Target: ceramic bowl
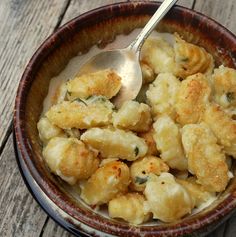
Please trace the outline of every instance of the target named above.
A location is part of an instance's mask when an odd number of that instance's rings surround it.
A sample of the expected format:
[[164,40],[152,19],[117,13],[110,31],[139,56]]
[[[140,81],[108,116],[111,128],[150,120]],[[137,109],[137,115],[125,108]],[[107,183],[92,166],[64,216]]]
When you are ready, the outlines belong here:
[[[197,214],[189,216],[175,223],[166,224],[157,222],[146,225],[134,226],[117,220],[113,220],[90,208],[82,202],[76,200],[70,192],[63,187],[58,179],[49,172],[42,159],[42,151],[36,126],[42,109],[44,99],[47,94],[50,79],[61,72],[71,58],[79,54],[86,53],[94,44],[103,47],[108,43],[114,41],[117,35],[123,34],[128,35],[133,29],[143,27],[147,21],[160,4],[156,2],[139,1],[141,2],[129,2],[111,5],[96,9],[77,17],[60,28],[45,41],[34,54],[25,70],[19,85],[15,106],[14,125],[16,137],[19,164],[27,183],[33,194],[49,215],[74,234],[84,233],[84,235],[103,236],[176,236],[196,234],[203,235],[215,228],[232,214],[236,205],[236,178],[232,179],[227,188],[215,202]],[[214,57],[218,65],[223,64],[232,67],[236,67],[236,38],[226,29],[214,21],[203,15],[183,7],[175,6],[158,26],[158,30],[162,32],[177,32],[187,40],[205,47]]]

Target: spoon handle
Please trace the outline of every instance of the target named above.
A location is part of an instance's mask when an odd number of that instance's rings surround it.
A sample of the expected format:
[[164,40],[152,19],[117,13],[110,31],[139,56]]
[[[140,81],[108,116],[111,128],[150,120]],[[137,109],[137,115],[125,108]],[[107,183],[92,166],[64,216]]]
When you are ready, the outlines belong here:
[[148,22],[136,38],[128,47],[128,48],[136,53],[139,53],[144,42],[153,30],[157,24],[166,14],[169,10],[178,0],[164,0],[164,1],[160,6],[155,13]]

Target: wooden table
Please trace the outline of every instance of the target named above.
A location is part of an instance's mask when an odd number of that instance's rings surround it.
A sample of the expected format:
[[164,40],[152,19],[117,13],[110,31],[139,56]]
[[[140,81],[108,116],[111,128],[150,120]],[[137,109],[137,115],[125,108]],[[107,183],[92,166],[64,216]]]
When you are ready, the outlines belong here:
[[[15,160],[13,147],[12,122],[13,108],[16,90],[23,71],[26,65],[33,53],[38,47],[52,32],[72,18],[94,8],[111,3],[118,2],[114,0],[49,0],[0,0],[0,93],[1,97],[0,110],[0,236],[35,237],[51,237],[58,236],[63,237],[72,236],[58,225],[46,215],[29,193],[21,177]],[[218,21],[236,34],[236,0],[180,0],[179,4],[203,13]],[[213,237],[231,237],[236,236],[236,215],[229,220],[209,236]]]

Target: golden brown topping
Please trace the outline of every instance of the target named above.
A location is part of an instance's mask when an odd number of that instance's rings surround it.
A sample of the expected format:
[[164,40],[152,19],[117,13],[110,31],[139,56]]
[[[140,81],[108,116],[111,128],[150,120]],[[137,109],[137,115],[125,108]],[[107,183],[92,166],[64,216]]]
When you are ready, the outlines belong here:
[[150,213],[145,214],[144,211],[144,203],[145,199],[143,195],[136,193],[127,193],[127,194],[117,197],[113,199],[109,202],[108,207],[109,216],[112,218],[121,218],[130,223],[135,224],[140,224],[146,222],[150,217]]
[[121,78],[112,70],[108,69],[106,70],[100,71],[92,73],[90,73],[75,77],[74,79],[67,82],[67,86],[68,96],[69,100],[73,100],[77,98],[83,98],[85,99],[93,95],[99,95],[107,97],[109,99],[116,95],[119,91],[121,87]]
[[82,190],[81,197],[87,204],[92,205],[98,205],[109,202],[111,199],[115,198],[118,194],[122,194],[127,192],[128,186],[130,181],[130,177],[129,170],[128,166],[122,162],[118,161],[114,161],[108,163],[96,170],[96,171],[89,179],[86,183],[81,186]]
[[182,125],[200,122],[203,115],[205,111],[206,106],[209,102],[209,98],[211,91],[211,89],[204,75],[199,73],[194,75],[187,78],[186,80],[182,81],[179,92],[178,91],[177,101],[175,105],[176,110],[177,114],[177,121]]
[[131,179],[132,181],[131,186],[133,190],[140,191],[144,191],[149,175],[149,174],[153,173],[154,174],[159,175],[163,172],[167,172],[169,171],[169,167],[168,166],[164,161],[157,157],[153,156],[147,156],[145,157],[140,159],[133,162],[130,168]]
[[185,152],[188,159],[188,168],[191,173],[196,175],[198,183],[203,185],[208,191],[216,192],[220,192],[224,190],[229,180],[228,171],[228,167],[226,161],[225,154],[221,151],[221,147],[217,144],[217,140],[213,133],[207,125],[206,123],[197,124],[185,125],[182,130],[182,140]]
[[210,74],[213,71],[214,63],[213,57],[203,48],[193,44],[189,43],[182,39],[180,37],[178,34],[175,34],[176,42],[174,46],[175,58],[176,68],[175,75],[179,77],[184,79],[185,78],[196,73]]

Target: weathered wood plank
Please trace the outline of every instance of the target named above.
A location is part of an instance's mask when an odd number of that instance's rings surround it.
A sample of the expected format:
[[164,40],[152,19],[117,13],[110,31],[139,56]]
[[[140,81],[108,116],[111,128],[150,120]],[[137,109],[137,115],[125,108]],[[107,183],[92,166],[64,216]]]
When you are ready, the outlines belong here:
[[[84,1],[72,0],[70,4],[62,21],[62,25],[63,24],[67,22],[73,18],[89,10],[102,6],[118,2],[123,2],[120,0],[121,1],[113,0],[105,0],[89,1]],[[192,8],[194,0],[181,0],[176,4],[190,8]],[[126,2],[124,0],[122,1]]]
[[[189,8],[192,8],[194,1],[195,0],[180,0],[175,4]],[[162,2],[163,0],[160,1]]]
[[227,222],[226,222],[221,225],[215,230],[210,234],[206,237],[223,237],[227,227]]
[[56,236],[65,237],[70,237],[75,236],[69,233],[69,232],[65,230],[56,223],[50,218],[46,224],[44,229],[42,233],[42,237]]
[[230,30],[235,34],[236,34],[235,21],[236,23],[236,1],[234,0],[229,0],[225,1],[219,0],[209,0],[205,1],[201,0],[197,0],[194,9],[203,13],[210,17],[219,22]]
[[62,14],[69,0],[59,0],[61,1],[53,0],[49,1],[45,0],[1,0],[0,3],[0,92],[1,96],[0,111],[0,148],[1,146],[12,119],[13,107],[17,86],[26,64],[36,49],[42,42],[54,29],[57,24],[59,16]]
[[232,237],[236,236],[236,214],[234,214],[234,216],[229,219],[227,223],[226,229],[224,233],[224,237]]
[[[105,6],[105,5],[119,2],[123,2],[122,1],[122,0],[119,1],[115,0],[104,0],[88,1],[84,1],[72,0],[63,18],[62,23],[63,24],[67,22],[75,17],[80,15],[90,10],[94,9],[98,7]],[[125,1],[123,0],[123,1],[124,3]]]
[[16,163],[15,158],[13,147],[13,139],[12,133],[7,142],[4,150],[0,158],[0,194],[0,230],[1,236],[11,237],[24,237],[22,236],[38,237],[41,230],[47,217],[47,216],[44,212],[36,202],[28,191],[21,177]]

